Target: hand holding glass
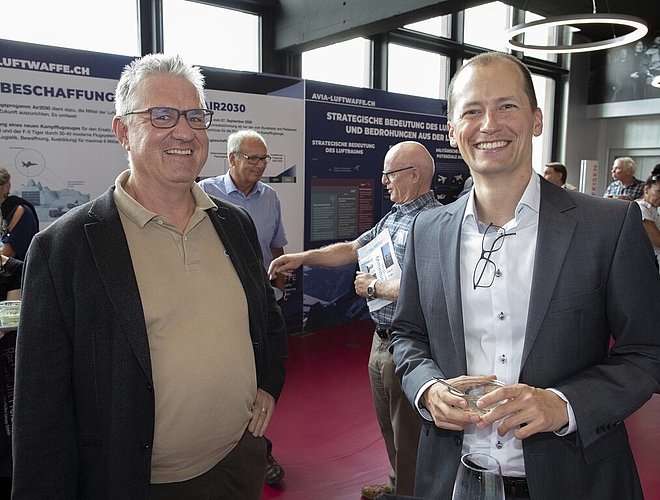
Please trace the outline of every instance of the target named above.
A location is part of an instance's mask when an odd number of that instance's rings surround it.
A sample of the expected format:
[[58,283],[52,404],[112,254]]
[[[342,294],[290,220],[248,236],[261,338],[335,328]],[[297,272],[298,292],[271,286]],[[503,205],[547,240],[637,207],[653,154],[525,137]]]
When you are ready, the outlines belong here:
[[461,381],[457,381],[452,384],[452,387],[464,394],[460,395],[466,400],[468,404],[465,410],[476,413],[480,415],[484,415],[498,405],[508,401],[505,399],[497,402],[489,407],[483,408],[478,408],[475,403],[485,395],[497,389],[506,385],[500,381],[487,378],[479,379],[470,378],[469,380]]

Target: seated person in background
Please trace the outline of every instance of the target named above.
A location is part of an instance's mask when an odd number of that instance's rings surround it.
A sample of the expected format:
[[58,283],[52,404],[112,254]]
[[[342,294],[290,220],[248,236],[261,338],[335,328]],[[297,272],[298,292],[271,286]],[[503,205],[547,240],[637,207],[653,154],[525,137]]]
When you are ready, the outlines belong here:
[[[660,214],[658,212],[658,207],[660,207],[660,172],[656,174],[648,177],[643,189],[643,196],[635,201],[640,205],[642,216],[643,224],[654,248],[656,260],[660,261]],[[653,170],[660,170],[660,165]],[[659,261],[655,264],[660,265]]]
[[576,187],[566,182],[567,176],[567,172],[566,168],[562,163],[556,162],[551,162],[545,166],[543,175],[545,179],[554,184],[565,189],[574,190],[578,189]]
[[0,254],[24,260],[29,244],[39,228],[38,216],[33,205],[24,199],[17,196],[9,195],[11,188],[10,175],[6,168],[0,166],[0,196],[2,219],[2,241],[3,245]]
[[[3,421],[5,424],[0,432],[0,500],[9,500],[11,493],[12,458],[11,445],[11,427],[13,408],[14,354],[16,339],[16,330],[5,332],[0,331],[0,391],[2,398]],[[19,260],[0,254],[0,300],[20,300],[21,279],[23,263]]]
[[632,158],[628,157],[618,157],[613,163],[611,173],[614,180],[607,188],[604,197],[611,198],[617,198],[629,201],[633,201],[642,196],[644,183],[634,177],[636,170],[636,164]]

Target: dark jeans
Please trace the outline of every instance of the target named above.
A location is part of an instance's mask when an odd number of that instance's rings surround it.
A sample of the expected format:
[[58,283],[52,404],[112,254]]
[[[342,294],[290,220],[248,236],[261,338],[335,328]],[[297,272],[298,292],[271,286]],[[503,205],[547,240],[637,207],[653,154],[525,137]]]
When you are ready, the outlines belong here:
[[264,483],[266,462],[266,444],[264,438],[255,438],[246,430],[240,441],[230,453],[210,470],[199,476],[183,482],[151,485],[149,500],[260,500]]

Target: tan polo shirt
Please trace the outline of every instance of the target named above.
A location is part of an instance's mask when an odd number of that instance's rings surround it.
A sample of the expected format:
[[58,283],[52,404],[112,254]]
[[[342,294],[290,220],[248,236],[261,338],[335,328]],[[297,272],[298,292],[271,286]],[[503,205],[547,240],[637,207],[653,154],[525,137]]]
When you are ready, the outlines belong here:
[[207,471],[225,457],[239,441],[250,419],[252,404],[256,396],[256,371],[249,327],[247,302],[241,283],[218,235],[204,210],[216,206],[196,183],[191,189],[198,206],[183,233],[162,216],[148,211],[127,194],[122,187],[131,172],[126,170],[116,179],[114,196],[127,239],[145,316],[155,391],[155,433],[153,445],[151,483],[178,482],[193,478]]

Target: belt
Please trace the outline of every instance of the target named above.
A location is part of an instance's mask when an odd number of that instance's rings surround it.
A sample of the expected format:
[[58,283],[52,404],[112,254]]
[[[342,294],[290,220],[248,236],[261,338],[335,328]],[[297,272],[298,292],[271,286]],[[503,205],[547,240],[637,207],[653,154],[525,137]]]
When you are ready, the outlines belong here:
[[390,336],[392,332],[392,328],[388,328],[379,326],[377,326],[375,330],[375,332],[378,336],[380,338],[384,340],[389,340]]
[[503,480],[505,493],[505,497],[507,500],[512,499],[530,499],[526,478],[522,477],[511,477],[503,476]]

